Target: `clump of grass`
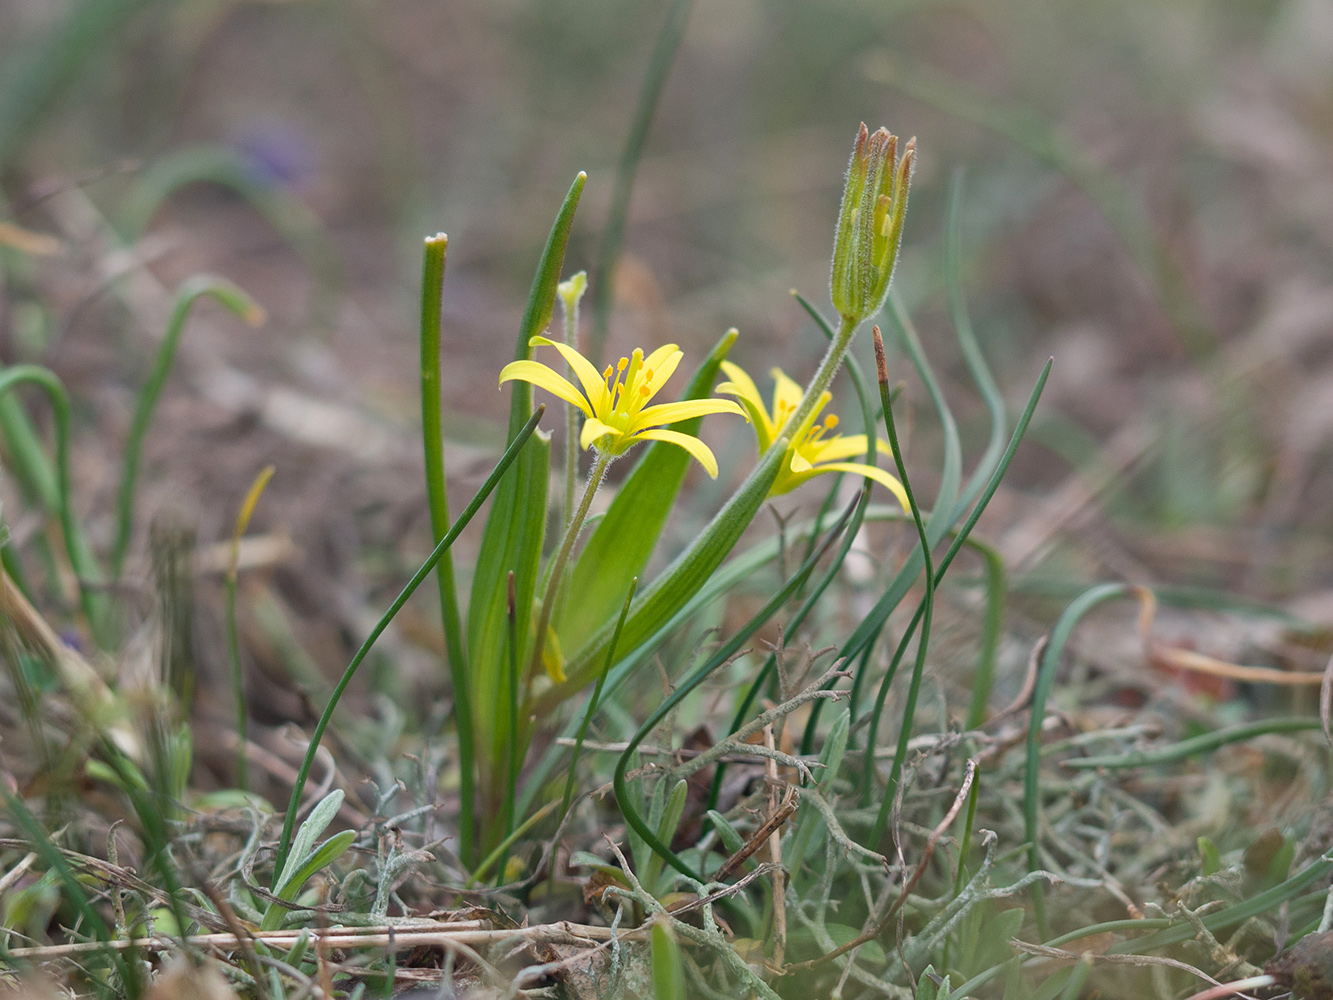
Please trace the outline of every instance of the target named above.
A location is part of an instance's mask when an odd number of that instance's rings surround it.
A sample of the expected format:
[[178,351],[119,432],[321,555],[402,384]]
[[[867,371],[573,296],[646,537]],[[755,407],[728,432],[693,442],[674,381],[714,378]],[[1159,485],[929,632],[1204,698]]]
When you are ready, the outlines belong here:
[[[905,217],[915,146],[861,126],[834,235],[832,318],[798,295],[827,351],[804,387],[778,378],[772,410],[728,355],[740,335],[727,331],[671,403],[657,399],[682,356],[673,346],[650,348],[605,367],[577,350],[577,284],[561,280],[585,176],[578,174],[558,212],[537,267],[510,365],[493,376],[512,393],[506,450],[456,518],[447,505],[440,375],[446,238],[425,241],[422,295],[422,418],[433,549],[367,634],[323,704],[286,801],[273,809],[248,791],[236,621],[236,547],[267,476],[254,484],[237,521],[225,596],[239,745],[232,790],[195,796],[187,783],[194,746],[183,689],[143,695],[102,681],[75,688],[65,648],[16,581],[38,546],[5,552],[6,667],[31,732],[69,758],[7,790],[2,959],[17,974],[39,964],[79,993],[140,997],[173,955],[219,974],[217,991],[259,997],[392,995],[407,984],[484,996],[1051,998],[1149,989],[1179,995],[1217,978],[1311,985],[1303,957],[1328,929],[1333,854],[1311,812],[1263,835],[1184,836],[1173,823],[1199,757],[1244,741],[1314,792],[1329,785],[1317,716],[1266,717],[1224,727],[1220,708],[1194,721],[1207,731],[1185,735],[1144,713],[1111,730],[1067,724],[1078,708],[1058,686],[1076,632],[1102,602],[1150,593],[1118,582],[1095,584],[1069,604],[1031,658],[1029,683],[1006,709],[989,704],[1005,607],[1005,565],[973,532],[1020,449],[1051,368],[1043,366],[1012,425],[967,317],[957,274],[961,184],[951,194],[946,290],[963,360],[990,417],[985,449],[968,470],[959,426],[907,308],[889,289]],[[435,577],[453,713],[446,746],[412,733],[412,755],[371,761],[363,784],[337,785],[355,760],[351,736],[325,748],[347,688],[395,617],[428,578]],[[27,381],[45,389],[57,408],[56,474],[22,409],[0,411],[7,452],[56,520],[87,631],[111,648],[118,624],[97,558],[71,511],[69,400],[51,372],[24,366],[0,372],[0,393]],[[761,454],[695,537],[654,574],[651,561],[694,461],[715,476],[718,462],[697,436],[701,420],[750,419]],[[954,566],[965,547],[983,560],[982,642],[970,675],[976,694],[955,705],[930,686],[942,610],[966,604]],[[130,544],[138,449],[191,302],[205,292],[244,312],[249,300],[228,285],[187,284],[128,442],[111,577],[118,576]],[[900,369],[920,382],[944,447],[932,478],[907,457],[897,419],[912,401],[891,385]],[[764,504],[824,471],[836,474],[814,517],[762,532]],[[824,411],[844,369],[858,399],[863,433],[843,438]],[[465,603],[451,549],[489,502]],[[634,465],[593,527],[587,513],[613,459]],[[848,350],[864,325],[873,325],[878,400]],[[564,404],[565,449],[553,449],[534,386]],[[844,572],[856,538],[873,545],[881,564],[868,580]],[[546,340],[557,297],[566,302],[567,339]],[[534,346],[560,351],[567,370],[534,360]],[[593,451],[580,498],[580,451]],[[759,590],[746,615],[722,616]],[[877,464],[887,449],[897,477]]]

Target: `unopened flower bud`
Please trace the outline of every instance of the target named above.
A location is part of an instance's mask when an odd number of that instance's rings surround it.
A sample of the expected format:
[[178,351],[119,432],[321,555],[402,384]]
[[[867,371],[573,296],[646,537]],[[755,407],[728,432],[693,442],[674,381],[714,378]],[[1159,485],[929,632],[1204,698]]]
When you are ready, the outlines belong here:
[[899,158],[897,137],[880,127],[872,136],[862,122],[849,165],[836,231],[831,274],[831,295],[834,307],[844,319],[856,324],[877,313],[886,299],[900,244],[915,151],[915,138],[909,140]]

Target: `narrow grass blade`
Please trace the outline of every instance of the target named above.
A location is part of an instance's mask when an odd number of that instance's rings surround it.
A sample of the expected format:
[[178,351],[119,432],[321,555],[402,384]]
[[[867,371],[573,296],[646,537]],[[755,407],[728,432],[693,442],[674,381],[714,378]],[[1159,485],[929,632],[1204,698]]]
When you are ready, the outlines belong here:
[[110,571],[113,579],[119,579],[131,537],[138,474],[142,447],[156,405],[171,369],[180,338],[195,303],[205,296],[212,298],[254,328],[264,322],[265,312],[248,294],[226,279],[209,275],[200,275],[186,280],[179,288],[153,367],[140,391],[122,458],[121,480],[118,494],[116,531],[110,557]]
[[[883,342],[879,328],[874,327],[874,344],[877,363],[879,388],[885,426],[900,480],[907,494],[924,561],[925,592],[922,602],[922,616],[915,663],[904,708],[897,749],[879,811],[872,829],[870,844],[877,845],[883,835],[891,808],[894,803],[905,760],[924,668],[931,629],[936,578],[926,527],[909,482],[896,431],[889,394],[888,374]],[[874,760],[875,740],[867,738],[867,762]],[[944,501],[942,485],[940,503],[952,503],[952,498]],[[878,721],[877,717],[871,723],[872,734]],[[942,415],[947,414],[947,409],[941,406]],[[932,520],[940,514],[938,506]],[[868,774],[873,767],[867,766],[865,770]],[[946,478],[948,474],[948,463],[946,458]]]
[[592,279],[594,325],[587,355],[596,364],[605,348],[614,293],[614,274],[625,232],[635,177],[654,115],[686,24],[693,0],[675,0],[659,34],[643,80],[634,116],[621,156],[614,184],[607,224],[603,234],[598,262]]
[[[67,392],[58,377],[48,369],[34,365],[19,365],[0,371],[0,397],[22,384],[35,385],[44,391],[52,407],[56,442],[57,487],[54,512],[58,515],[69,561],[77,577],[83,610],[95,639],[104,641],[107,624],[105,599],[96,591],[103,579],[100,568],[74,511],[70,465],[70,405]],[[41,448],[34,442],[29,442],[29,447]]]
[[236,593],[240,544],[259,498],[275,471],[275,467],[271,465],[264,468],[253,482],[240,507],[233,531],[224,583],[225,619],[229,665],[231,671],[236,722],[237,747],[236,776],[237,788],[248,792],[248,715],[246,708],[242,667],[240,659],[236,612]]
[[228,189],[243,198],[301,257],[315,282],[311,322],[319,329],[332,329],[336,319],[336,311],[344,280],[338,249],[316,213],[281,186],[264,181],[240,152],[225,147],[201,145],[177,149],[153,161],[142,174],[127,200],[119,223],[127,242],[135,243],[143,236],[159,208],[179,190],[191,184],[212,184]]
[[1190,739],[1149,750],[1134,751],[1121,754],[1098,755],[1064,761],[1061,766],[1074,770],[1104,769],[1110,770],[1160,765],[1171,763],[1214,750],[1222,746],[1269,734],[1321,730],[1321,719],[1314,717],[1269,719],[1222,728]]
[[[1040,867],[1038,847],[1040,798],[1039,789],[1040,739],[1046,704],[1054,684],[1056,671],[1072,631],[1085,614],[1100,602],[1129,595],[1133,589],[1125,584],[1107,583],[1091,588],[1070,604],[1058,620],[1041,661],[1033,694],[1027,743],[1024,790],[1024,813],[1025,835],[1028,845],[1028,871],[1035,871]],[[1049,937],[1042,886],[1039,882],[1032,886],[1035,914],[1040,935],[1043,939]]]
[[[448,529],[450,522],[445,471],[440,369],[441,363],[441,319],[442,285],[446,266],[447,236],[441,233],[424,241],[421,304],[421,407],[427,493],[434,542],[438,543]],[[454,702],[454,719],[458,742],[460,781],[459,854],[468,864],[475,858],[475,742],[472,707],[452,556],[447,551],[436,568],[441,617]]]
[[380,636],[418,587],[433,571],[438,561],[458,537],[494,489],[531,437],[544,412],[544,406],[539,406],[514,438],[495,468],[449,530],[377,623],[353,657],[333,691],[313,733],[296,779],[286,813],[275,859],[275,870],[281,871],[287,862],[300,801],[322,737],[342,696],[357,670]]
[[1001,456],[1005,445],[1006,415],[1003,397],[991,374],[979,345],[972,325],[962,284],[961,245],[961,214],[963,173],[961,169],[955,172],[950,188],[947,212],[944,277],[946,295],[950,316],[964,361],[985,403],[991,423],[987,446],[977,464],[977,470],[960,498],[960,506],[965,507],[972,503]]
[[1003,631],[1005,605],[1007,594],[1007,575],[1003,559],[998,550],[974,538],[968,540],[969,546],[981,555],[985,577],[985,607],[982,620],[980,645],[976,670],[973,675],[972,694],[965,723],[966,729],[976,729],[985,721],[990,694],[992,689],[999,646]]

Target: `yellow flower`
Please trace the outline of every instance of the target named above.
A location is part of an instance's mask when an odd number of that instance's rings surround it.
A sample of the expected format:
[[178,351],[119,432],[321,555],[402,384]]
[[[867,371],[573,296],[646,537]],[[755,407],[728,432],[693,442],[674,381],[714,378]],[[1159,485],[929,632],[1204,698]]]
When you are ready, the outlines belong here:
[[549,366],[530,360],[511,361],[501,372],[500,384],[516,378],[543,388],[581,410],[586,417],[580,437],[580,448],[596,447],[602,454],[615,458],[642,440],[662,441],[682,447],[716,479],[718,471],[716,459],[710,449],[696,437],[661,427],[712,413],[728,412],[742,414],[740,407],[728,400],[700,399],[653,405],[647,405],[673,374],[683,355],[675,344],[665,345],[646,357],[639,348],[599,375],[589,360],[569,346],[537,335],[530,340],[530,346],[554,346],[562,355],[582,385],[582,392]]
[[[845,460],[866,453],[868,439],[862,434],[845,436],[833,433],[838,424],[836,415],[828,414],[822,423],[816,423],[820,414],[831,398],[831,393],[824,392],[808,418],[790,436],[793,442],[789,447],[790,460],[784,463],[770,491],[770,497],[791,491],[816,475],[835,472],[847,472],[863,476],[883,485],[893,493],[905,511],[910,511],[906,492],[898,479],[877,467]],[[772,369],[775,385],[771,412],[765,408],[763,399],[751,377],[737,365],[723,361],[722,366],[730,381],[719,384],[718,391],[732,395],[739,399],[755,431],[760,455],[766,452],[798,407],[803,397],[802,388],[778,368]],[[884,454],[891,454],[890,444],[877,437],[878,447]]]

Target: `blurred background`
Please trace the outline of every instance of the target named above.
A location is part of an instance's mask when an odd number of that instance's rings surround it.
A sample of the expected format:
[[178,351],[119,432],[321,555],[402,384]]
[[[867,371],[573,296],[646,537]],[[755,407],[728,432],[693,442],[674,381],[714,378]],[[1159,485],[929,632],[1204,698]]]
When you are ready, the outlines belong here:
[[[919,158],[896,287],[914,316],[974,458],[985,444],[985,411],[959,360],[944,293],[944,240],[950,187],[959,182],[963,282],[977,336],[1016,412],[1048,355],[1056,362],[1036,423],[980,532],[1001,547],[1021,596],[1108,578],[1196,586],[1269,601],[1333,621],[1333,473],[1327,460],[1333,421],[1333,6],[1323,0],[886,2],[882,0],[174,0],[3,0],[0,16],[0,361],[47,363],[67,381],[77,406],[76,486],[95,544],[110,538],[118,456],[175,287],[199,271],[230,277],[269,312],[257,330],[206,304],[188,329],[147,445],[135,558],[144,567],[151,519],[186,521],[204,547],[225,541],[249,481],[268,462],[279,469],[253,525],[271,543],[244,584],[243,628],[256,658],[311,677],[336,666],[429,546],[419,438],[417,319],[422,236],[449,233],[444,305],[450,484],[462,504],[501,442],[507,395],[497,391],[539,252],[562,196],[579,169],[589,175],[565,270],[588,269],[610,307],[609,353],[674,339],[693,362],[731,325],[742,331],[735,357],[759,378],[773,364],[806,379],[824,343],[788,292],[796,288],[827,309],[828,258],[843,173],[858,122],[917,137]],[[618,177],[655,66],[668,68],[644,138],[614,280],[599,270]],[[716,429],[722,479],[699,479],[676,537],[704,519],[751,462],[752,440],[738,428]],[[408,611],[390,641],[391,660],[438,678],[438,625]],[[927,497],[938,465],[927,400],[910,377],[906,397],[920,412],[911,455]],[[34,508],[1,481],[5,517],[19,542],[41,526]],[[255,713],[299,717],[301,695],[277,686],[256,696]],[[855,348],[870,365],[868,335]]]

